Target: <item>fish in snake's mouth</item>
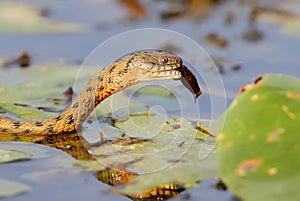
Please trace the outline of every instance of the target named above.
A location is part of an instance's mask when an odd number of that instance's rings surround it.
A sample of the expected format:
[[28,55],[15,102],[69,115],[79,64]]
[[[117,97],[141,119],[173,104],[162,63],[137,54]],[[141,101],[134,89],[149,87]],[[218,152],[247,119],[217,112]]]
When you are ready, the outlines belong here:
[[156,69],[152,68],[152,76],[156,78],[157,79],[163,79],[167,78],[168,79],[181,80],[181,81],[186,88],[192,93],[195,99],[202,94],[202,92],[200,88],[197,80],[194,74],[185,66],[181,64],[182,65],[172,65],[168,66],[168,65],[156,67]]
[[196,98],[202,94],[202,92],[200,88],[199,85],[195,76],[186,66],[182,65],[182,67],[180,69],[182,76],[180,79],[183,84],[194,96],[195,100],[198,99]]

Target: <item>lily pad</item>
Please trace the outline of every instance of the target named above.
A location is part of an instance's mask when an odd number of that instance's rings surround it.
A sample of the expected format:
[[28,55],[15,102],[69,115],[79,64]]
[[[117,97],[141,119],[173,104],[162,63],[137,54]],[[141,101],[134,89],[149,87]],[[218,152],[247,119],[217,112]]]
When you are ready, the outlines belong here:
[[51,118],[57,115],[57,113],[47,112],[42,111],[34,108],[32,108],[21,106],[10,104],[1,104],[0,102],[0,108],[4,110],[12,113],[17,114],[17,116],[23,119],[29,120],[46,119]]
[[30,189],[31,188],[26,185],[12,181],[0,178],[0,198],[8,197],[24,193],[28,192]]
[[0,163],[15,161],[22,160],[30,159],[32,155],[28,153],[18,150],[10,149],[9,149],[0,149]]
[[120,120],[116,120],[115,126],[123,130],[128,136],[133,137],[158,138],[166,138],[189,139],[191,140],[196,138],[197,131],[194,127],[191,122],[185,119],[181,118],[174,118],[158,113],[152,112],[154,113],[148,113],[130,114],[126,120],[127,121]]
[[0,32],[19,33],[46,33],[77,32],[81,32],[85,29],[80,25],[72,23],[65,23],[52,20],[48,19],[42,15],[42,11],[39,9],[29,5],[21,3],[11,2],[0,2]]
[[223,131],[218,137],[219,141],[218,146],[218,162],[221,176],[225,183],[234,193],[245,201],[258,200],[271,200],[275,201],[286,200],[300,200],[300,196],[299,187],[297,183],[300,179],[300,162],[299,158],[300,146],[299,142],[300,108],[300,79],[284,75],[265,75],[237,97],[231,105],[227,112]]
[[152,84],[150,85],[146,85],[139,88],[135,87],[133,87],[133,93],[132,93],[130,98],[136,102],[142,103],[151,106],[159,105],[163,107],[164,109],[165,110],[169,112],[174,111],[179,111],[182,109],[187,107],[187,103],[181,100],[179,103],[179,101],[174,93],[169,89],[165,87],[158,85]]
[[173,98],[175,97],[174,94],[171,93],[171,91],[163,87],[161,87],[158,85],[147,85],[137,90],[135,95],[139,95],[137,94],[140,93],[150,95],[153,97],[154,96],[162,96],[168,98]]
[[63,92],[69,87],[74,85],[76,78],[76,85],[78,85],[83,81],[88,80],[91,76],[97,69],[93,68],[87,69],[83,72],[77,75],[79,67],[61,66],[40,66],[35,68],[15,69],[8,71],[1,71],[0,78],[0,102],[10,102],[27,103],[33,100],[40,100],[44,102],[51,102],[44,97],[62,97]]
[[[88,162],[83,162],[76,164],[83,167],[88,171],[104,170],[106,168],[111,168],[126,167],[127,171],[139,174],[139,176],[131,178],[122,192],[128,194],[137,193],[154,187],[158,185],[176,182],[190,186],[195,184],[202,179],[217,177],[216,162],[214,149],[215,143],[214,138],[210,137],[194,128],[191,122],[186,120],[167,117],[164,124],[153,124],[153,126],[161,127],[159,131],[155,128],[147,129],[158,133],[154,135],[150,132],[145,132],[141,131],[138,136],[137,130],[133,131],[132,127],[126,125],[130,120],[115,123],[118,127],[123,129],[126,134],[135,136],[135,138],[128,138],[117,140],[96,146],[90,148],[89,152],[98,161]],[[143,121],[143,117],[139,120],[140,116],[135,116],[136,121]],[[200,157],[201,153],[206,152],[207,154],[205,158]],[[195,140],[196,137],[203,140]]]
[[[40,147],[25,143],[1,143],[0,141],[0,162],[9,162],[19,160],[31,159],[36,158],[43,158],[48,156],[47,152],[49,152],[47,150]],[[0,139],[1,141],[1,137]]]
[[[41,67],[22,69],[18,69],[7,71],[2,71],[0,75],[0,107],[4,108],[7,111],[14,114],[19,117],[31,120],[34,119],[43,119],[53,117],[55,113],[44,112],[33,108],[24,107],[20,105],[12,105],[12,103],[25,104],[40,107],[55,107],[57,110],[65,108],[64,101],[67,98],[62,94],[67,88],[74,85],[76,78],[76,84],[81,85],[88,80],[93,72],[97,71],[95,68],[87,69],[82,73],[77,76],[79,67],[51,66],[41,66]],[[62,100],[59,104],[52,99],[59,99]]]
[[[176,183],[184,185],[187,188],[195,186],[199,181],[210,178],[216,178],[218,175],[216,165],[216,154],[211,148],[207,149],[207,153],[209,153],[205,159],[199,158],[199,154],[201,150],[207,148],[205,142],[195,141],[192,143],[186,143],[179,147],[173,146],[174,150],[170,149],[170,155],[173,150],[174,157],[169,156],[163,154],[160,159],[158,156],[160,154],[153,156],[158,160],[154,161],[149,160],[150,157],[141,162],[133,164],[130,168],[134,168],[147,169],[153,166],[157,168],[157,171],[146,174],[142,174],[137,177],[133,177],[125,187],[121,191],[125,193],[132,193],[141,192],[147,189],[149,189],[162,184]],[[175,161],[174,159],[180,151],[176,149],[184,149],[188,146],[188,149],[184,155]],[[166,160],[169,164],[164,164]],[[170,159],[168,160],[168,156]]]

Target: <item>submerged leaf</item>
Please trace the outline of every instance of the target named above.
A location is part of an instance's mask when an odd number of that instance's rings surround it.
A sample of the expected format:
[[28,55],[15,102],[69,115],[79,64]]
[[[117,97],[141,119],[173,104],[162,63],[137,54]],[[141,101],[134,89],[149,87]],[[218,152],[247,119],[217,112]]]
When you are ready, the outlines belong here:
[[28,192],[31,189],[28,186],[20,183],[15,182],[0,178],[0,198],[8,197],[24,193]]
[[29,144],[23,143],[1,143],[0,141],[0,162],[7,162],[11,161],[27,159],[38,158],[43,158],[48,156],[47,151],[46,149],[41,149],[43,148],[39,147]]
[[28,153],[19,150],[9,149],[0,149],[0,163],[10,162],[14,161],[30,159],[32,155]]

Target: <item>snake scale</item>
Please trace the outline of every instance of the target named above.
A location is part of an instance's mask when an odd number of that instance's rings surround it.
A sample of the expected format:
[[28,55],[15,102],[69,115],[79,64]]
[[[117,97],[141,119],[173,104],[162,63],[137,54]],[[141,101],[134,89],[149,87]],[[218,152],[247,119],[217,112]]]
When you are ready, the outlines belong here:
[[182,79],[183,84],[194,94],[195,98],[201,94],[201,91],[195,78],[191,72],[184,66],[181,58],[174,54],[166,51],[158,50],[140,50],[124,56],[109,65],[93,76],[69,107],[63,112],[54,118],[41,121],[24,121],[1,116],[0,117],[0,135],[28,135],[32,134],[39,135],[50,135],[70,133],[76,131],[99,103],[100,103],[106,98],[117,92],[140,82],[152,80],[171,79],[175,80]]

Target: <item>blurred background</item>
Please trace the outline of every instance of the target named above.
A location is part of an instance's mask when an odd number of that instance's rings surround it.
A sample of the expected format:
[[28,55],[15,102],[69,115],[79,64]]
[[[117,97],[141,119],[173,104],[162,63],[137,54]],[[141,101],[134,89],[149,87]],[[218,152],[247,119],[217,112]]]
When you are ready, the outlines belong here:
[[[140,28],[163,28],[173,30],[186,35],[201,45],[213,59],[222,75],[229,100],[233,97],[243,84],[251,82],[253,78],[262,73],[284,73],[299,76],[300,74],[298,55],[300,48],[300,2],[296,0],[281,1],[275,0],[250,1],[246,0],[117,0],[110,1],[106,0],[94,0],[50,1],[25,0],[21,1],[0,1],[0,65],[4,67],[11,66],[23,61],[25,55],[25,67],[26,65],[26,56],[30,57],[30,65],[57,64],[80,65],[89,53],[99,44],[111,37],[122,32]],[[175,47],[170,44],[161,44],[161,46],[180,53],[180,47]]]
[[[67,1],[48,1],[25,0],[21,1],[0,1],[0,65],[6,66],[25,52],[30,56],[30,64],[34,65],[51,63],[66,64],[80,64],[86,57],[98,44],[115,35],[132,29],[152,27],[170,29],[189,36],[203,47],[213,59],[223,76],[224,81],[230,97],[245,83],[250,82],[252,78],[262,73],[283,73],[295,75],[300,74],[297,54],[300,50],[299,40],[300,36],[300,3],[296,0],[281,1],[277,0],[250,1],[244,0],[115,0],[111,1],[105,0],[98,1],[94,0],[81,1],[77,0]],[[180,47],[169,47],[176,51],[180,51]],[[170,46],[173,44],[161,44],[166,46]]]

